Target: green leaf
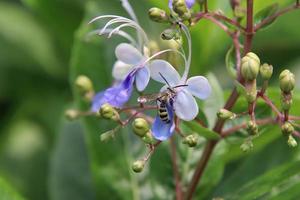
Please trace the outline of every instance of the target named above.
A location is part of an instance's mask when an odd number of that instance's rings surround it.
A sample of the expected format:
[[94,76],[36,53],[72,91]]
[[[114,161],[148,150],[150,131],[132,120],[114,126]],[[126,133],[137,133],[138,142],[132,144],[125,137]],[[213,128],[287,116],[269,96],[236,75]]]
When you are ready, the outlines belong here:
[[204,127],[198,123],[194,121],[186,121],[188,122],[183,122],[183,124],[187,126],[190,130],[198,134],[199,135],[204,137],[209,140],[216,140],[220,138],[220,136],[215,132],[209,129]]
[[[33,16],[21,7],[16,5],[17,4],[1,2],[0,5],[0,34],[1,38],[0,43],[0,63],[6,63],[6,65],[0,65],[6,67],[11,65],[20,67],[22,69],[41,70],[53,76],[61,76],[63,72],[63,69],[55,49],[52,38],[45,29],[43,29]],[[33,68],[37,66],[41,68]]]
[[83,130],[79,123],[80,122],[64,122],[59,135],[58,134],[57,142],[54,148],[53,157],[50,167],[50,173],[49,175],[50,179],[49,183],[50,187],[50,199],[57,200],[67,200],[65,199],[79,200],[86,199],[91,200],[95,199],[95,190],[94,186],[92,182],[91,174],[89,164],[89,159],[87,153],[86,147],[84,141]]
[[[273,3],[275,4],[272,4],[256,13],[254,17],[254,22],[256,25],[260,23],[265,19],[271,16],[277,12],[279,8],[279,4],[277,3]],[[268,23],[267,23],[263,26],[260,28],[264,28],[270,25],[274,22],[276,18],[275,18],[272,20]]]
[[[266,173],[259,177],[258,177],[242,186],[238,188],[232,193],[225,196],[225,199],[233,199],[231,200],[240,199],[249,200],[262,198],[266,199],[270,199],[271,197],[275,197],[279,194],[287,190],[292,187],[294,187],[300,183],[300,170],[299,172],[300,165],[300,161],[295,161],[297,162],[288,163],[272,169]],[[300,194],[300,190],[294,191],[294,197],[298,197]]]
[[215,75],[211,73],[210,72],[207,76],[207,78],[212,88],[212,94],[204,101],[203,105],[203,109],[205,114],[208,121],[209,126],[207,127],[211,128],[213,127],[216,120],[217,119],[216,114],[224,105],[224,95],[223,90]]
[[238,78],[237,77],[237,72],[235,68],[236,64],[235,63],[235,59],[236,61],[235,56],[234,48],[232,45],[231,48],[227,51],[225,59],[226,67],[227,70],[230,76],[234,79]]
[[5,200],[26,200],[10,185],[1,177],[0,178],[0,199]]

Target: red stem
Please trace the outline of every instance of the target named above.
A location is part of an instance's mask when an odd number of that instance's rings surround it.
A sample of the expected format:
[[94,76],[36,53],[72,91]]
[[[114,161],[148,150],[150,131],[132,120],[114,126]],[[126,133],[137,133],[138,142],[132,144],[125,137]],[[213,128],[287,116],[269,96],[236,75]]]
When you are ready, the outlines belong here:
[[182,190],[180,177],[177,163],[176,150],[176,145],[174,139],[174,137],[173,136],[170,140],[171,152],[172,163],[174,176],[175,180],[176,194],[176,200],[182,200],[183,198],[183,194]]

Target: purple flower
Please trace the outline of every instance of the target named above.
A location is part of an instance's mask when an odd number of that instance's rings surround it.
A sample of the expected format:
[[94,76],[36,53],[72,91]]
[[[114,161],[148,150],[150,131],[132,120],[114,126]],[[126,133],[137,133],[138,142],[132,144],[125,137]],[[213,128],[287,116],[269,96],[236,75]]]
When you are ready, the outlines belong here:
[[138,91],[143,91],[149,83],[150,77],[150,73],[148,67],[144,62],[146,59],[136,48],[129,44],[125,43],[120,43],[116,48],[115,53],[118,60],[115,64],[113,70],[113,75],[116,80],[120,81],[120,83],[96,94],[93,100],[92,105],[92,111],[96,112],[100,109],[103,104],[108,103],[114,107],[120,108],[130,99],[133,89],[134,82]]
[[[159,140],[165,140],[169,138],[172,134],[174,130],[174,121],[173,110],[177,117],[185,121],[190,121],[194,119],[198,114],[198,105],[194,97],[201,99],[205,99],[210,95],[211,91],[211,87],[207,79],[202,76],[198,76],[192,77],[186,80],[185,76],[181,77],[171,64],[163,60],[156,60],[150,63],[151,74],[151,78],[157,81],[163,83],[167,83],[163,79],[160,74],[167,80],[171,87],[174,87],[178,85],[186,85],[188,86],[179,87],[174,89],[176,93],[173,104],[168,103],[168,114],[171,121],[170,123],[166,123],[162,121],[158,115],[152,127],[152,132],[154,137]],[[166,84],[160,91],[166,91],[168,86]]]
[[[187,7],[190,8],[195,4],[195,0],[185,0]],[[173,1],[174,0],[169,0],[169,8],[171,9],[174,7],[172,5]]]

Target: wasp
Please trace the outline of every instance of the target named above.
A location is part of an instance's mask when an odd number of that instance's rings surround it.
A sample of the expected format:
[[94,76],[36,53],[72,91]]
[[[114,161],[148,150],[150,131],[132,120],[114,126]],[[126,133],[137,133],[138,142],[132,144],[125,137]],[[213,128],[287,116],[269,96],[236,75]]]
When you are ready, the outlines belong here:
[[166,83],[168,87],[167,88],[165,91],[159,93],[146,95],[142,96],[139,97],[138,100],[139,103],[146,103],[156,101],[158,115],[163,122],[167,124],[171,122],[172,119],[170,119],[169,113],[173,106],[174,101],[174,97],[175,99],[177,93],[175,89],[181,87],[185,87],[189,85],[179,85],[172,87],[161,73],[159,73],[160,75]]

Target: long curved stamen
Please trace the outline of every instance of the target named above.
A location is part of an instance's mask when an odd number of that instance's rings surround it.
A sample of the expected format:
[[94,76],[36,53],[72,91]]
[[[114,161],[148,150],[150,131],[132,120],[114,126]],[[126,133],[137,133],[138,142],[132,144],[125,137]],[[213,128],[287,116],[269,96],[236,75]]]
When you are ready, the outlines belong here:
[[131,6],[129,2],[127,1],[129,0],[121,0],[123,8],[124,8],[132,19],[137,23],[139,23],[134,11]]
[[[129,35],[129,34],[124,31],[120,30],[116,31],[114,31],[113,34],[118,35],[128,40],[129,41],[135,46],[137,45],[137,43],[134,38]],[[95,30],[87,34],[87,38],[88,40],[91,36],[96,35],[103,35],[98,33],[101,32],[102,29],[98,29],[96,30]],[[104,33],[103,34],[107,35],[111,33],[114,29],[106,29]]]
[[188,56],[187,61],[185,66],[185,70],[182,77],[181,82],[184,82],[185,83],[187,79],[191,63],[191,58],[192,48],[191,37],[190,33],[188,29],[183,23],[179,22],[182,28],[183,32],[184,32],[188,42]]
[[144,61],[142,66],[143,66],[149,62],[151,60],[156,57],[168,52],[174,52],[179,54],[179,56],[180,54],[186,63],[186,59],[185,57],[182,53],[177,50],[171,49],[167,49],[156,53],[150,57],[148,58]]
[[102,32],[110,26],[116,23],[127,23],[133,25],[129,27],[132,27],[136,29],[139,41],[139,45],[142,50],[143,45],[139,38],[143,38],[144,39],[144,43],[148,43],[148,38],[145,32],[141,26],[136,22],[132,20],[121,16],[115,15],[102,15],[104,16],[99,16],[92,19],[89,23],[90,24],[96,21],[102,19],[111,18],[113,18],[109,20],[103,28]]

